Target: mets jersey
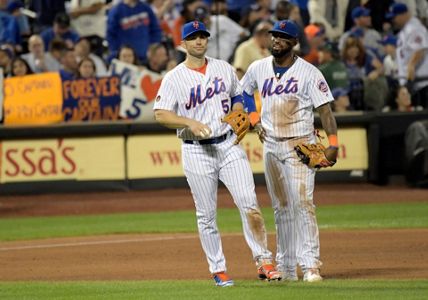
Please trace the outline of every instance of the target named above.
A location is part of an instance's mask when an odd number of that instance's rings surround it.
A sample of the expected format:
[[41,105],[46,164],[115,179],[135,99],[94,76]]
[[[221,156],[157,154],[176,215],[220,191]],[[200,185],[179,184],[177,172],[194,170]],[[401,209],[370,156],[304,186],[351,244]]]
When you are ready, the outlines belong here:
[[[231,98],[242,94],[242,90],[237,77],[233,69],[227,62],[207,57],[207,66],[205,74],[191,69],[182,63],[166,74],[162,81],[153,109],[161,109],[175,112],[179,116],[185,117],[196,120],[209,126],[212,131],[211,137],[221,136],[227,133],[230,129],[229,125],[220,121],[231,109]],[[177,130],[178,137],[187,140],[197,140],[202,139],[193,134],[189,128],[182,128]]]
[[272,56],[253,62],[241,80],[243,91],[252,96],[256,88],[260,94],[262,107],[261,112],[261,121],[267,135],[276,138],[283,138],[304,136],[313,133],[314,129],[314,118],[313,109],[334,100],[330,90],[322,73],[313,65],[296,56],[294,64],[279,78],[275,75],[273,65],[273,56]]
[[[406,83],[408,63],[413,54],[420,49],[425,49],[425,54],[423,58],[416,67],[416,78],[428,77],[428,31],[418,19],[413,16],[406,24],[403,29],[399,32],[396,52],[397,56],[398,74],[401,86]],[[427,85],[428,85],[428,80],[416,82],[415,87],[417,90]]]

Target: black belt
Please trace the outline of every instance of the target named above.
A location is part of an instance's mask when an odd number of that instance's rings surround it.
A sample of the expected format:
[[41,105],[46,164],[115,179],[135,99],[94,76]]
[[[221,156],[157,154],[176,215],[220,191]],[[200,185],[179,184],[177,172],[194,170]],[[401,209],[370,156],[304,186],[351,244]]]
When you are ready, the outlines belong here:
[[277,142],[281,142],[291,140],[291,139],[295,139],[297,137],[270,137]]
[[215,137],[210,139],[196,140],[183,140],[184,143],[189,144],[203,145],[214,144],[218,144],[224,141],[231,135],[233,131],[231,130],[225,134],[221,136]]

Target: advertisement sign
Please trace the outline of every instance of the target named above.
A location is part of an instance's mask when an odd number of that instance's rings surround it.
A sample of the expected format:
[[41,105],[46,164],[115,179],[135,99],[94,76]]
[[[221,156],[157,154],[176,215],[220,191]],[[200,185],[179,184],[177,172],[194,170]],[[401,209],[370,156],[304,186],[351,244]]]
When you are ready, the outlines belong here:
[[110,120],[118,120],[119,118],[120,100],[120,78],[116,76],[111,76],[109,77],[90,78],[84,79],[66,80],[62,82],[63,90],[63,109],[64,121],[87,121]]
[[4,141],[0,143],[0,183],[19,182],[52,181],[50,180],[123,180],[125,177],[125,164],[124,137],[95,137],[91,138],[77,138],[34,140]]
[[169,135],[131,136],[127,140],[127,161],[128,179],[151,178],[178,177],[184,176],[181,161],[181,140],[177,138],[174,134]]
[[[322,171],[333,171],[356,170],[368,170],[368,153],[367,134],[366,129],[360,128],[348,128],[344,129],[338,129],[339,153],[338,160],[336,164],[331,168],[326,168],[320,170]],[[328,142],[327,138],[322,139],[324,146],[328,146]],[[325,132],[320,130],[320,134],[326,138]]]
[[61,81],[59,73],[45,73],[23,76],[7,78],[4,81],[4,124],[36,125],[56,123],[63,121],[62,110],[62,100]]
[[[184,176],[181,160],[181,140],[177,138],[173,133],[169,135],[129,136],[127,143],[127,151],[128,179],[160,178],[171,177],[179,177]],[[338,130],[339,148],[339,155],[337,164],[332,168],[325,168],[320,171],[368,170],[368,151],[366,130],[361,128],[350,128]],[[241,145],[245,151],[250,162],[252,170],[256,174],[260,174],[264,172],[263,154],[263,146],[255,133],[248,133],[242,141]],[[328,140],[324,138],[324,143],[327,147]]]
[[[3,69],[0,69],[0,107],[3,107],[4,94],[3,91],[3,84],[4,80]],[[0,122],[3,118],[3,109],[1,109],[0,112]]]

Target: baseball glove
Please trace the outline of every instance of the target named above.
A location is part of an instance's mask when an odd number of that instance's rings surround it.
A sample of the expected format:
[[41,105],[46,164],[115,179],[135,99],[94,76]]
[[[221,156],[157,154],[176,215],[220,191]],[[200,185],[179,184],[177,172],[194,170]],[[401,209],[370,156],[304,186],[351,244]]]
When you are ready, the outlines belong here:
[[312,144],[301,143],[294,147],[294,148],[298,156],[305,165],[306,163],[309,167],[319,169],[319,168],[333,166],[337,161],[330,161],[326,158],[325,151],[326,149],[324,145],[320,143]]
[[232,128],[237,137],[235,144],[237,144],[243,139],[245,135],[248,131],[250,126],[250,121],[248,116],[246,112],[242,111],[233,111],[228,114],[222,118],[222,122],[228,123]]

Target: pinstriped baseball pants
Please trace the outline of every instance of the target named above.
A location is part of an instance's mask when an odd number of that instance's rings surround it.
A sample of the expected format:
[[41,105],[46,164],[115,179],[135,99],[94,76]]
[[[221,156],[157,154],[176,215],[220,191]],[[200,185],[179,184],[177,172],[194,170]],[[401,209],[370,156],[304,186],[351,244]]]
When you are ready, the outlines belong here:
[[272,258],[272,253],[267,249],[266,234],[263,223],[262,232],[254,232],[249,223],[249,212],[259,211],[255,190],[253,175],[244,150],[238,145],[234,145],[235,135],[233,135],[223,142],[218,144],[206,145],[182,144],[183,169],[190,187],[195,205],[198,229],[201,243],[207,258],[209,269],[211,273],[226,271],[226,262],[223,252],[219,230],[217,224],[217,201],[218,179],[223,182],[231,194],[235,204],[239,210],[243,226],[244,237],[252,253],[254,259]]
[[311,136],[309,137],[295,138],[282,141],[273,141],[273,139],[268,137],[264,144],[264,152],[265,174],[268,192],[271,198],[274,211],[275,222],[277,235],[277,250],[276,259],[278,270],[291,274],[296,272],[297,264],[300,266],[303,272],[310,268],[318,268],[321,266],[320,255],[319,232],[315,212],[315,206],[313,202],[313,195],[315,176],[315,171],[300,162],[294,149],[294,146],[301,142],[315,142],[315,137]]

